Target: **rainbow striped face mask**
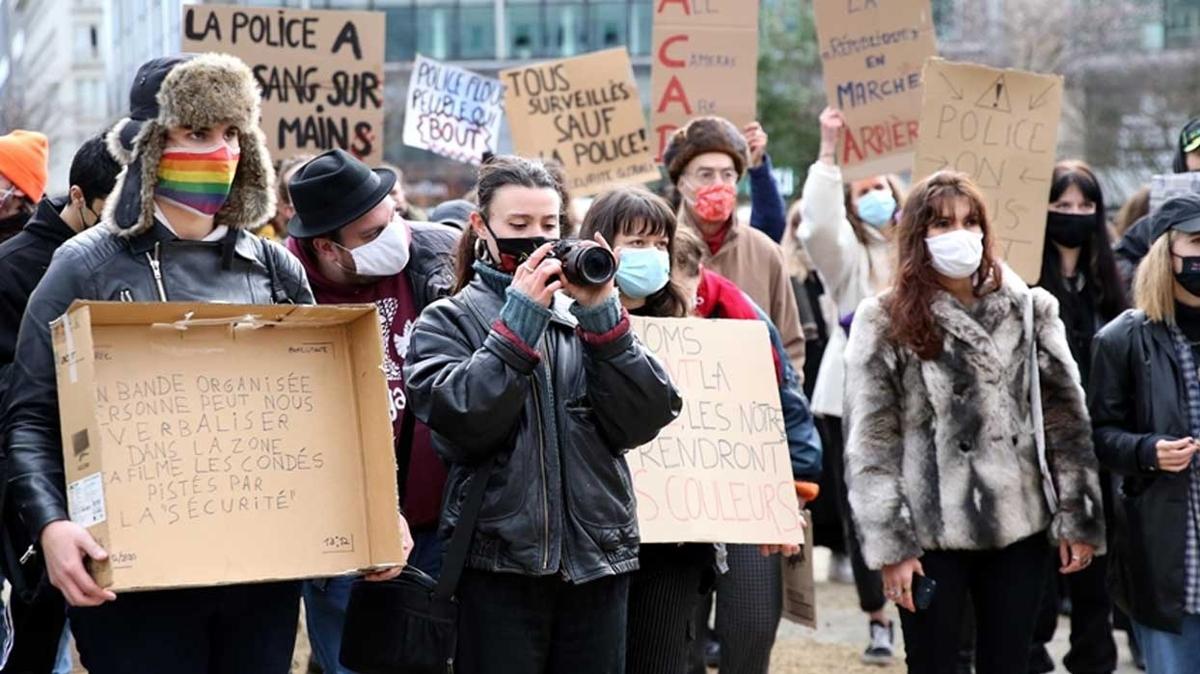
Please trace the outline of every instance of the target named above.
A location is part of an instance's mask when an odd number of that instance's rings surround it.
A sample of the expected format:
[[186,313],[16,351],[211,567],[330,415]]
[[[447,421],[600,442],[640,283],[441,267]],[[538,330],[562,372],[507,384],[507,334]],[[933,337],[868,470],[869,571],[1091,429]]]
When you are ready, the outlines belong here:
[[155,191],[157,197],[198,215],[214,216],[224,204],[231,190],[240,154],[232,150],[222,141],[210,147],[200,149],[176,146],[165,148],[158,170],[158,180]]

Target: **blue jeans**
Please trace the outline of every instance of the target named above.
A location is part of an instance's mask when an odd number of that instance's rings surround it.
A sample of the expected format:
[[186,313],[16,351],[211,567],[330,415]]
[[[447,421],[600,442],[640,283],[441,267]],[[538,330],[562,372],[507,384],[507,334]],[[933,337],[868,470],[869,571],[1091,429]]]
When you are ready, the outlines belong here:
[[[306,624],[313,654],[326,674],[354,674],[340,665],[340,648],[347,607],[354,576],[342,576],[330,578],[305,581],[302,590],[306,614]],[[414,546],[407,563],[436,578],[441,568],[443,546],[435,531],[425,532],[413,532]]]
[[1158,630],[1134,622],[1134,628],[1146,662],[1148,674],[1193,674],[1200,671],[1200,615],[1184,615],[1181,635]]

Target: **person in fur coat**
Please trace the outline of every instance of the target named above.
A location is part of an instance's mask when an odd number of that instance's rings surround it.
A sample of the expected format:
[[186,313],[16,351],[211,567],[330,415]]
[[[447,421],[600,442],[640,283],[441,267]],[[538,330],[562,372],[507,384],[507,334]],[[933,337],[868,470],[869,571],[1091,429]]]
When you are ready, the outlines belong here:
[[[977,623],[977,673],[1025,671],[1052,545],[1057,548],[1062,574],[1085,569],[1105,545],[1101,492],[1084,395],[1054,298],[1044,290],[1029,288],[992,254],[993,240],[982,195],[965,174],[940,171],[913,188],[897,231],[899,258],[896,287],[859,305],[846,351],[846,477],[850,504],[867,566],[882,570],[885,594],[900,606],[909,672],[955,672],[959,629],[968,594],[973,600]],[[1035,347],[1045,431],[1046,472],[1041,471],[1031,404],[1030,349]],[[914,590],[935,583],[930,604],[917,611]],[[1042,476],[1051,479],[1058,503],[1052,507]],[[1026,308],[1032,312],[1032,328],[1026,329]]]

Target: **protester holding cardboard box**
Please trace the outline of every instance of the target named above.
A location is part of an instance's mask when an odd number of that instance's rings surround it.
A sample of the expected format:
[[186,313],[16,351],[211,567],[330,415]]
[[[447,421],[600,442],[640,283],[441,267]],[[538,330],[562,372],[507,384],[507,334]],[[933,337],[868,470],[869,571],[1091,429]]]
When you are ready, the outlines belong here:
[[623,453],[654,438],[679,412],[682,401],[661,364],[640,345],[614,292],[615,263],[606,243],[575,242],[574,254],[559,245],[561,202],[555,178],[537,161],[502,155],[483,163],[478,180],[478,207],[459,247],[457,294],[427,307],[414,329],[404,370],[412,411],[435,432],[435,447],[451,467],[441,522],[448,535],[463,517],[465,495],[476,480],[486,480],[478,516],[458,591],[459,611],[456,671],[519,674],[622,671],[625,660],[626,605],[630,573],[638,567],[638,530],[631,478]]
[[886,603],[879,574],[868,569],[863,562],[846,502],[843,453],[842,396],[845,385],[844,351],[847,333],[840,323],[850,319],[861,301],[887,289],[894,273],[892,234],[904,199],[896,178],[884,174],[846,183],[835,160],[838,140],[847,123],[840,110],[827,107],[820,115],[821,141],[819,159],[810,166],[800,201],[800,223],[784,250],[802,247],[809,254],[837,308],[812,393],[813,408],[826,443],[827,474],[823,484],[829,488],[824,504],[814,511],[820,532],[825,510],[835,521],[829,524],[842,528],[845,550],[836,552],[832,565],[835,576],[840,580],[850,575],[855,583],[861,608],[868,617],[869,642],[861,657],[864,663],[887,666],[893,659],[894,627],[884,611]]
[[84,564],[107,559],[107,553],[82,526],[68,520],[50,324],[77,299],[125,301],[215,301],[240,303],[313,302],[301,264],[280,247],[260,239],[247,231],[270,217],[274,210],[273,171],[259,126],[260,93],[250,69],[238,59],[222,54],[158,58],[143,64],[133,80],[130,115],[107,136],[109,149],[125,166],[104,209],[102,223],[67,242],[57,252],[28,305],[17,345],[8,429],[9,490],[32,537],[40,541],[51,581],[69,601],[71,625],[84,666],[94,674],[133,672],[288,672],[294,643],[300,583],[290,582],[127,593],[118,598],[95,583]]
[[1102,501],[1083,394],[1055,299],[1045,290],[1028,288],[1013,271],[998,263],[982,195],[965,174],[939,171],[913,188],[898,227],[899,264],[896,287],[859,305],[847,348],[846,477],[850,502],[867,566],[882,570],[885,595],[900,606],[909,672],[956,672],[962,618],[969,595],[977,624],[976,672],[1025,672],[1053,540],[1063,574],[1084,570],[1105,547]]
[[[384,368],[388,381],[391,419],[400,473],[403,511],[416,542],[407,563],[435,577],[441,564],[442,548],[436,533],[447,470],[433,449],[430,430],[408,414],[402,372],[414,324],[423,308],[450,292],[453,281],[451,253],[459,237],[458,231],[442,225],[405,221],[391,195],[398,174],[385,168],[372,170],[342,149],[325,152],[296,171],[288,187],[296,213],[287,226],[291,236],[286,246],[303,264],[319,304],[376,304],[384,325]],[[340,672],[339,653],[352,577],[339,577],[305,582],[304,594],[310,642],[326,673]]]

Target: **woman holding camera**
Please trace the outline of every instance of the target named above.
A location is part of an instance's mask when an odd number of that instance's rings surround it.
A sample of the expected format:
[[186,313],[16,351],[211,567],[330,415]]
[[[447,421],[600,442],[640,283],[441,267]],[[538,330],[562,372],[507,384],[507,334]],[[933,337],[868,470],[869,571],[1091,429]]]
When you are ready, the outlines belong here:
[[[464,673],[622,672],[625,661],[626,607],[630,573],[638,567],[638,533],[634,497],[624,452],[654,438],[678,413],[682,402],[661,364],[639,344],[618,301],[610,274],[602,283],[586,284],[564,250],[549,254],[560,233],[560,199],[557,183],[541,162],[500,155],[480,167],[477,206],[459,249],[457,294],[426,309],[414,329],[405,370],[411,408],[436,434],[436,448],[450,467],[442,514],[443,535],[448,536],[459,520],[465,495],[475,475],[487,475],[486,489],[457,596],[460,602],[456,670]],[[478,465],[493,465],[488,473],[475,473]],[[601,240],[593,251],[609,251]],[[608,252],[609,273],[616,263]]]
[[[1042,289],[1031,289],[996,259],[982,194],[964,173],[939,172],[913,187],[896,233],[899,257],[895,287],[863,302],[856,313],[846,351],[846,478],[850,503],[867,567],[881,570],[885,595],[905,609],[901,614],[909,672],[957,672],[958,635],[968,594],[973,602],[977,627],[976,672],[1025,672],[1053,543],[1063,574],[1085,569],[1104,546],[1103,508],[1084,397],[1055,298]],[[1038,448],[1036,413],[1040,407],[1044,420],[1045,458]]]

